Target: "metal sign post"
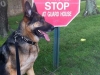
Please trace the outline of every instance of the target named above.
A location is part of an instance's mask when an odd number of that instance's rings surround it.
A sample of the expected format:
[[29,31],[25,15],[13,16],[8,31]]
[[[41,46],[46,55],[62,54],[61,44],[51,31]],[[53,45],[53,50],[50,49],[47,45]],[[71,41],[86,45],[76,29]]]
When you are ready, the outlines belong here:
[[54,31],[54,43],[53,56],[53,64],[54,68],[58,68],[59,64],[59,38],[60,32],[59,34],[60,30],[59,32],[60,28],[58,27],[56,27]]

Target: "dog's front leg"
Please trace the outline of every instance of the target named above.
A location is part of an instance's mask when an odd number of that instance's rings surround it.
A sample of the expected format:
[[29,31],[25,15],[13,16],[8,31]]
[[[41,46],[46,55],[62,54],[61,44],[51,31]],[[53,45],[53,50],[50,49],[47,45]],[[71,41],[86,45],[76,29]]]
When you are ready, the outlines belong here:
[[27,75],[35,75],[33,67],[32,67],[27,71]]
[[[12,66],[7,64],[6,66],[6,70],[9,74],[6,75],[17,75],[17,71],[11,67]],[[0,75],[1,75],[1,74],[0,73]]]

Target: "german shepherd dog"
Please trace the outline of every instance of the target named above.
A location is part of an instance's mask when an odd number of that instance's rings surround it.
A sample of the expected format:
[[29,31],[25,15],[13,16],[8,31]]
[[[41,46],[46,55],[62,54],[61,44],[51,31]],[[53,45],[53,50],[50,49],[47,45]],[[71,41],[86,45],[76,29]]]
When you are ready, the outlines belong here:
[[[47,40],[48,41],[50,41],[49,37],[47,33],[48,32],[53,30],[54,28],[55,27],[45,21],[44,17],[43,17],[38,13],[35,3],[33,3],[33,7],[32,8],[28,1],[27,0],[24,4],[24,9],[25,7],[24,14],[22,21],[19,24],[19,25],[18,29],[9,36],[7,40],[0,48],[0,75],[17,75],[16,68],[16,55],[15,44],[15,40],[18,42],[19,59],[20,63],[21,75],[24,75],[26,73],[28,75],[35,75],[33,67],[33,65],[38,55],[39,49],[38,44],[39,40],[41,37]],[[17,38],[15,39],[15,35]]]

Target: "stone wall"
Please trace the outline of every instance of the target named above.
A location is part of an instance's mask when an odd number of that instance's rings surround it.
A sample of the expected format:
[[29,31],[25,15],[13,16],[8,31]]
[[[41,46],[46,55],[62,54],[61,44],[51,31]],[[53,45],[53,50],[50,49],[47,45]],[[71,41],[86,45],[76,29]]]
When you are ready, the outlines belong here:
[[[23,9],[22,11],[22,5],[21,0],[8,0],[8,16],[12,16],[22,13]],[[33,0],[28,0],[32,5],[31,1]]]

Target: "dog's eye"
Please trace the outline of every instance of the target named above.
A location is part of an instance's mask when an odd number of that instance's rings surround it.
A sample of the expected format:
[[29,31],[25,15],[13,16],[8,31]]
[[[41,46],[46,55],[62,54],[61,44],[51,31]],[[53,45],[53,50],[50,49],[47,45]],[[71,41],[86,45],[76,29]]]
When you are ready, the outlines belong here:
[[41,22],[44,22],[44,19],[41,19]]
[[43,17],[40,19],[42,23],[43,21],[44,23],[44,17]]
[[33,19],[35,23],[36,22],[39,20],[36,18]]

